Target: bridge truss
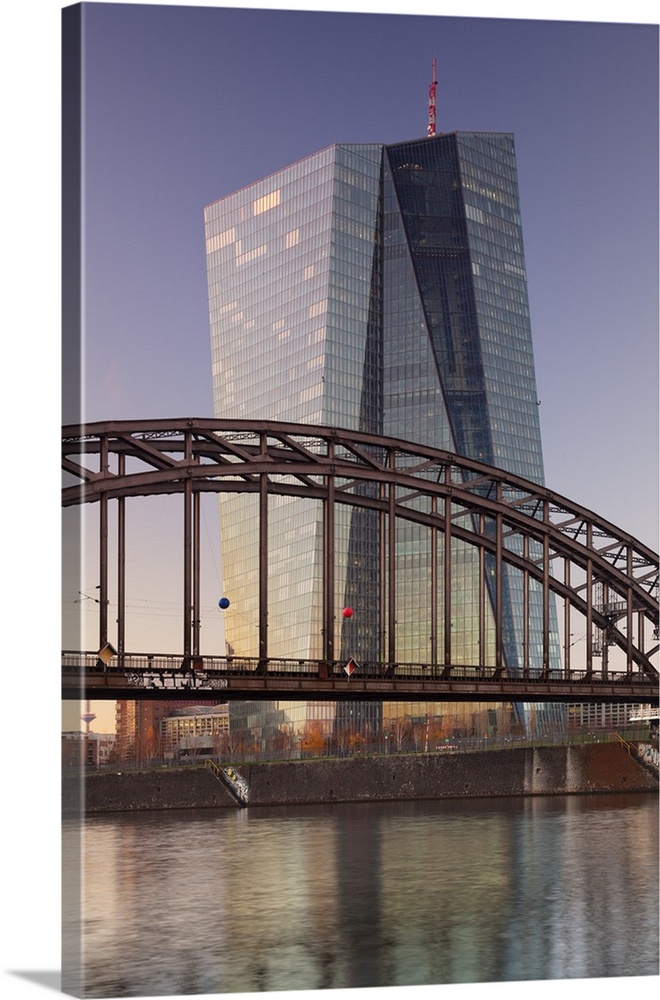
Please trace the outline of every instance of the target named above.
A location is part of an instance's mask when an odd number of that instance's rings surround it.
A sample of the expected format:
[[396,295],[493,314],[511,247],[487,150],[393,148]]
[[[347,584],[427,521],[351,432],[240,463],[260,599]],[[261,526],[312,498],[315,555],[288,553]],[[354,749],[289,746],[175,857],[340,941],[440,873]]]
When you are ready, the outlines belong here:
[[[125,657],[125,552],[124,501],[130,497],[177,493],[183,496],[183,664],[199,660],[200,496],[204,493],[252,493],[258,496],[259,519],[258,652],[254,670],[268,674],[268,538],[269,496],[301,497],[320,502],[323,512],[323,665],[335,665],[335,513],[338,504],[375,511],[379,519],[381,642],[378,671],[399,669],[396,644],[397,571],[395,528],[400,519],[423,526],[431,534],[431,653],[429,666],[445,681],[474,666],[500,679],[507,674],[504,616],[507,566],[514,569],[522,583],[524,633],[516,673],[523,681],[552,679],[553,603],[564,628],[559,681],[570,682],[577,667],[583,680],[609,681],[607,649],[618,649],[624,677],[639,679],[657,695],[659,673],[653,661],[658,651],[658,557],[647,546],[594,513],[549,490],[501,470],[456,455],[401,440],[336,429],[274,422],[188,418],[172,420],[113,421],[62,428],[62,467],[69,480],[62,493],[63,505],[99,504],[99,649],[108,642],[108,505],[117,502],[117,656]],[[485,634],[488,608],[492,608],[494,635],[492,660],[474,664],[457,663],[452,632],[452,538],[475,548],[479,567],[479,631]],[[527,612],[532,588],[542,597],[542,664],[532,664]],[[583,619],[586,649],[578,664],[570,663],[574,615]],[[439,562],[437,539],[444,536],[444,556]]]

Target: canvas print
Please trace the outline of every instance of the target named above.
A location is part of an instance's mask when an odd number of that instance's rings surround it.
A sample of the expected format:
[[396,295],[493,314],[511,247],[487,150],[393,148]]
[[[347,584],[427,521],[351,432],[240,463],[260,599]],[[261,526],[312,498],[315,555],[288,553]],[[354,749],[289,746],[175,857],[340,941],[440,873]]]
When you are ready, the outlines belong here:
[[442,13],[85,3],[63,8],[62,829],[62,991],[81,998],[213,995],[263,992],[566,983],[633,977],[640,990],[658,977],[657,25],[446,16]]

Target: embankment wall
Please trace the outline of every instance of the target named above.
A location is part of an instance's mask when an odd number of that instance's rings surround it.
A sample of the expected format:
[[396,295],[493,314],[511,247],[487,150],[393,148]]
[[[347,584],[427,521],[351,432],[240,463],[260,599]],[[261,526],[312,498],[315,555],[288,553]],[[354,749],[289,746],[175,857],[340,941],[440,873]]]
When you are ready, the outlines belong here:
[[[248,781],[250,806],[426,799],[658,791],[658,778],[618,744],[593,745],[528,748],[473,753],[400,755],[243,765],[236,768]],[[84,809],[87,813],[196,808],[239,808],[236,799],[212,771],[202,766],[139,772],[89,774],[83,782],[71,775],[63,777],[63,811],[66,816]]]

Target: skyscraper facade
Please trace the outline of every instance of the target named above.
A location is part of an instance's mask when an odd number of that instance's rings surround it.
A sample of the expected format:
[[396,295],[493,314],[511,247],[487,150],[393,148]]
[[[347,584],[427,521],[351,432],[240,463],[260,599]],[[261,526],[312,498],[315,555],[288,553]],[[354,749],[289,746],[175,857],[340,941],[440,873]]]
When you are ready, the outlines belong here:
[[[542,483],[543,465],[513,136],[506,133],[458,132],[395,144],[336,144],[206,207],[205,222],[215,416],[272,419],[381,433],[453,451]],[[274,496],[269,513],[269,655],[318,659],[322,654],[321,578],[322,524],[320,504]],[[335,587],[337,609],[356,605],[355,620],[336,619],[340,654],[375,661],[379,656],[378,522],[373,511],[337,511]],[[220,501],[224,587],[233,600],[226,624],[228,644],[237,654],[256,655],[258,605],[257,498],[228,496]],[[430,612],[421,595],[428,592],[428,540],[417,525],[397,524],[397,659],[430,662]],[[480,663],[476,553],[454,538],[452,608],[458,608],[453,646],[460,663]],[[505,652],[508,668],[516,669],[522,632],[519,581],[506,577]],[[279,704],[276,720],[328,720],[332,706]],[[530,638],[541,656],[541,604],[532,601]],[[264,706],[252,705],[244,723],[258,732]],[[368,723],[377,728],[381,716],[371,714]],[[354,707],[359,719],[367,708]]]

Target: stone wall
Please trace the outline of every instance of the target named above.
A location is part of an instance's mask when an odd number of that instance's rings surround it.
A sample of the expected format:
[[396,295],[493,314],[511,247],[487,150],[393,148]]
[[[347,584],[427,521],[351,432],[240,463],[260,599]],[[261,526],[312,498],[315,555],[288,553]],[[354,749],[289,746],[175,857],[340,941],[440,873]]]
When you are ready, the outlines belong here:
[[90,773],[83,779],[63,774],[62,810],[64,815],[75,814],[84,808],[89,812],[104,812],[199,808],[237,807],[237,802],[228,789],[209,769],[202,767],[186,767],[137,772]]
[[240,769],[248,780],[250,805],[270,805],[288,801],[300,803],[497,796],[658,790],[658,782],[623,748],[612,743],[592,746],[527,748],[460,754],[415,754],[374,759],[357,757],[342,761],[319,761],[307,764],[253,765]]
[[[245,765],[236,768],[248,781],[250,806],[362,801],[534,795],[658,791],[658,779],[617,743],[596,745],[525,748],[474,753],[418,754]],[[209,769],[188,767],[147,772],[88,774],[81,788],[80,779],[63,776],[63,810],[65,815],[78,812],[82,795],[87,812],[102,812],[184,808],[240,808],[231,793]]]

